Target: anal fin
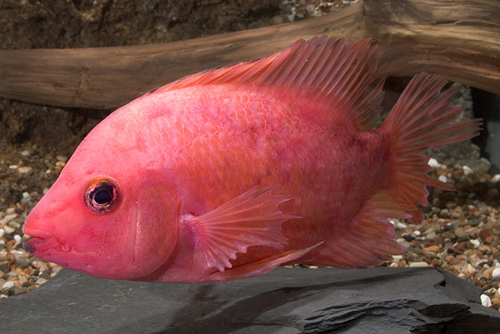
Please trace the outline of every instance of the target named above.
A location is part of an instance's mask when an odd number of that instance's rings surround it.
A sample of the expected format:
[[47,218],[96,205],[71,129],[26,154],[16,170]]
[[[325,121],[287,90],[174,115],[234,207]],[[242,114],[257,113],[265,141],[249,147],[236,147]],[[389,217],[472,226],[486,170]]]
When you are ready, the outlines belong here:
[[334,239],[326,241],[324,246],[318,252],[314,257],[310,264],[333,266],[339,268],[364,268],[377,265],[390,258],[391,255],[401,254],[405,251],[405,247],[396,242],[393,225],[385,219],[385,217],[402,218],[410,218],[411,216],[405,212],[405,208],[394,201],[383,189],[372,194],[350,224],[350,228],[342,235],[335,235]]
[[270,194],[276,186],[264,188],[255,187],[214,210],[197,217],[192,216],[184,218],[184,223],[189,225],[195,236],[196,240],[193,253],[196,266],[201,272],[215,267],[221,272],[232,267],[230,260],[236,259],[236,253],[246,253],[248,246],[267,246],[282,249],[287,240],[281,233],[281,224],[287,220],[300,217],[283,213],[277,208],[280,204],[294,198],[291,196]]
[[296,260],[302,257],[322,244],[324,243],[322,242],[305,249],[292,250],[274,255],[260,260],[229,269],[223,272],[217,271],[209,276],[209,281],[223,281],[243,279],[252,277],[264,274],[272,270],[281,265],[289,263],[295,263]]

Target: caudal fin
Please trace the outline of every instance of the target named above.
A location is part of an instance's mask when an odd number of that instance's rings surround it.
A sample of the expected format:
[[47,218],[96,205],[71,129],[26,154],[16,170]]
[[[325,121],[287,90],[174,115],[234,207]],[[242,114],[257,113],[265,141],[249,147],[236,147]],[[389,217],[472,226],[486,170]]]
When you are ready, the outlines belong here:
[[481,119],[476,119],[453,123],[454,118],[462,109],[462,105],[451,105],[452,98],[461,87],[454,87],[441,92],[447,81],[440,77],[423,73],[414,77],[404,91],[388,116],[380,127],[380,131],[384,131],[389,139],[390,151],[393,155],[393,176],[391,184],[387,190],[390,195],[405,208],[406,213],[411,214],[415,223],[420,223],[424,217],[417,204],[427,205],[428,192],[425,186],[433,186],[448,190],[454,190],[453,186],[441,182],[427,177],[426,173],[433,169],[428,165],[429,158],[421,153],[424,149],[446,145],[469,139],[477,135],[480,131]]

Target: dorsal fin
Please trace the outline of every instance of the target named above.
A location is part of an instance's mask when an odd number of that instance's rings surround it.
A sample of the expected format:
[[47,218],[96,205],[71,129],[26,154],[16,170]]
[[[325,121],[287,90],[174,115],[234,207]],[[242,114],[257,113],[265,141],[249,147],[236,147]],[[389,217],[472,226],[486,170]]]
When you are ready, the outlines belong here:
[[159,88],[150,94],[156,94],[188,87],[203,85],[246,84],[295,88],[301,93],[316,97],[329,99],[338,106],[351,113],[360,130],[368,130],[374,128],[379,120],[380,105],[382,98],[382,87],[384,79],[378,67],[380,53],[376,45],[368,38],[345,44],[343,39],[336,39],[323,36],[313,38],[307,41],[299,40],[285,50],[266,57],[249,62],[240,63],[210,70],[189,76]]

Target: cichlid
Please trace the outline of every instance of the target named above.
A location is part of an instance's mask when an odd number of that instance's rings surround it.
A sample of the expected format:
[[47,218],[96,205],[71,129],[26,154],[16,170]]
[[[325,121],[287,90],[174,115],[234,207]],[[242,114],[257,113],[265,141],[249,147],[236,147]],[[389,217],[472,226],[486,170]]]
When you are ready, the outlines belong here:
[[340,39],[320,37],[295,43],[287,49],[262,59],[207,71],[184,78],[148,93],[114,112],[89,133],[68,162],[57,181],[27,217],[23,232],[32,236],[24,242],[24,248],[38,257],[87,274],[104,278],[162,282],[210,282],[240,279],[263,274],[280,265],[298,263],[350,268],[374,266],[405,249],[395,241],[394,228],[385,218],[410,218],[417,224],[424,218],[417,204],[427,205],[427,185],[452,190],[451,186],[428,178],[428,157],[421,154],[423,149],[455,143],[475,136],[480,130],[480,119],[453,123],[453,118],[462,108],[449,103],[459,87],[441,91],[447,81],[437,76],[420,74],[414,77],[382,124],[379,116],[384,78],[378,66],[380,54],[375,43],[368,39],[347,43]]

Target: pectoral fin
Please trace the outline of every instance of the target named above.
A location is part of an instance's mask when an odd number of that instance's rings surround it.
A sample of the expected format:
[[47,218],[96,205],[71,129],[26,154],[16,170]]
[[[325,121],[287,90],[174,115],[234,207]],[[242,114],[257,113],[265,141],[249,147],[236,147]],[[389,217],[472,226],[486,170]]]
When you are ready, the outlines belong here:
[[270,246],[278,249],[282,249],[287,240],[281,233],[281,224],[287,220],[300,217],[283,213],[277,208],[280,204],[290,200],[293,196],[279,195],[274,195],[270,193],[276,186],[265,188],[255,187],[234,199],[224,204],[216,209],[198,217],[189,217],[185,219],[185,223],[189,224],[195,235],[194,261],[198,269],[205,270],[216,267],[220,272],[232,267],[230,260],[236,259],[236,253],[246,253],[248,246]]

